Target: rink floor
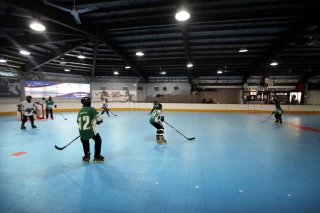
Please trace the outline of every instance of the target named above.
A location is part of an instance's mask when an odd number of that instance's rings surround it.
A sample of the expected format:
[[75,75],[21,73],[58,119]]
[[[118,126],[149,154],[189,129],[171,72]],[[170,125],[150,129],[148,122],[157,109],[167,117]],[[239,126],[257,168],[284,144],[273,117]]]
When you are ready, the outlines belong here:
[[[257,115],[245,113],[196,113],[164,112],[166,121],[188,137],[196,137],[194,141],[188,141],[164,123],[167,145],[158,145],[155,141],[155,128],[148,123],[148,111],[114,111],[118,116],[105,117],[104,122],[98,127],[102,140],[102,154],[107,161],[103,163],[85,163],[81,161],[83,154],[81,143],[79,139],[62,151],[55,150],[54,145],[63,146],[78,136],[76,113],[63,113],[67,120],[55,113],[55,120],[41,120],[36,122],[37,129],[31,129],[30,123],[26,123],[27,130],[20,130],[20,122],[16,121],[14,116],[0,116],[0,213],[15,212],[70,212],[75,213],[84,212],[103,213],[124,212],[143,213],[218,212],[273,213],[284,212],[320,212],[320,115],[283,115],[284,125],[275,125],[272,120],[261,123],[268,114]],[[91,145],[92,158],[94,141]]]

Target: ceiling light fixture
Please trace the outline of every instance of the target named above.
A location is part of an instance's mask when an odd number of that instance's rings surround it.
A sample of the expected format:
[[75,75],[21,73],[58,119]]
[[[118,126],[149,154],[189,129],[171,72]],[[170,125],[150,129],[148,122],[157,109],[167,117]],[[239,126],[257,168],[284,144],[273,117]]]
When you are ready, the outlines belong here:
[[141,51],[139,51],[135,54],[140,57],[144,55],[145,54]]
[[190,14],[186,9],[182,7],[176,14],[175,17],[178,21],[185,21],[189,19],[190,18]]
[[222,70],[218,70],[217,72],[218,74],[222,74],[224,72]]
[[277,66],[279,64],[275,61],[273,61],[269,64],[272,66]]
[[120,74],[116,71],[113,73],[116,75]]
[[83,59],[87,58],[83,55],[81,54],[77,56],[79,59]]
[[0,58],[0,63],[6,63],[7,62],[4,58]]
[[189,62],[187,65],[188,69],[189,68],[193,67],[193,64]]
[[46,28],[42,23],[37,20],[34,21],[30,23],[32,24],[29,25],[31,29],[35,30],[36,31],[45,31],[46,29]]
[[126,67],[125,65],[125,69],[130,69],[131,68],[128,64]]
[[69,72],[71,70],[66,68],[65,67],[64,71]]
[[25,50],[20,50],[20,54],[25,55],[30,55],[30,52],[29,52]]
[[166,73],[167,72],[163,71],[159,73],[162,75],[165,75]]
[[239,52],[248,52],[248,50],[245,44],[242,44],[241,48],[240,46]]

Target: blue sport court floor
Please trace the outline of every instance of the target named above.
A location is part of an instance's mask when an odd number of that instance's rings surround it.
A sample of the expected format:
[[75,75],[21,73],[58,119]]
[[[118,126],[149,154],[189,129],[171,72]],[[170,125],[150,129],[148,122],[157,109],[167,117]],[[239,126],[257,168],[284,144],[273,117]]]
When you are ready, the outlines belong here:
[[[15,212],[65,212],[76,213],[80,212],[109,213],[123,212],[142,213],[175,213],[186,212],[191,213],[232,212],[255,213],[320,212],[320,115],[283,115],[284,125],[276,125],[272,119],[262,123],[268,115],[264,114],[257,115],[245,113],[206,113],[164,112],[166,121],[188,137],[195,137],[194,141],[188,141],[164,123],[167,145],[158,145],[155,141],[155,128],[149,124],[147,111],[114,111],[118,116],[104,117],[104,122],[98,128],[102,138],[102,154],[107,162],[89,164],[82,162],[83,150],[79,139],[60,152],[54,146],[63,146],[79,135],[76,120],[77,113],[63,113],[67,120],[63,119],[59,113],[55,113],[55,120],[41,120],[36,122],[37,129],[31,129],[30,123],[26,124],[27,130],[20,130],[20,122],[16,121],[14,116],[0,116],[0,213]],[[95,142],[91,140],[91,153]]]

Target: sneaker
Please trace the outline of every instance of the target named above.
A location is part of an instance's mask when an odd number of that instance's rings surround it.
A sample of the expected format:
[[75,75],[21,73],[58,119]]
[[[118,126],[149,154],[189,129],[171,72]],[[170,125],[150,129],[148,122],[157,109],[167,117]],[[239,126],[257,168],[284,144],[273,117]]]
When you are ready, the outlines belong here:
[[158,134],[156,137],[156,142],[159,143],[160,143],[160,136]]
[[21,126],[21,129],[24,130],[27,128],[25,126]]
[[38,128],[34,125],[32,125],[32,128]]

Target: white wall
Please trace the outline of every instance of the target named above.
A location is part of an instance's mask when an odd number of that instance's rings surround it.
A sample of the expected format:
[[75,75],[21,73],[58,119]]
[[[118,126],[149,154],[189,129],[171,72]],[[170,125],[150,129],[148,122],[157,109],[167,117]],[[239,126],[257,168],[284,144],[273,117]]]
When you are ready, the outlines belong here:
[[[186,91],[190,92],[191,88],[191,85],[188,83],[179,83],[181,82],[173,83],[165,83],[161,82],[163,83],[139,83],[138,85],[139,87],[143,87],[143,91],[139,91],[137,92],[138,98],[138,102],[143,102],[145,101],[147,96],[155,96],[158,94],[171,94],[175,93],[174,88],[175,87],[179,87],[180,92],[182,91]],[[156,86],[159,87],[159,91],[154,91],[154,87]],[[167,87],[167,91],[163,91],[163,87]]]
[[307,94],[307,104],[310,105],[320,105],[320,91],[318,90],[309,90]]

